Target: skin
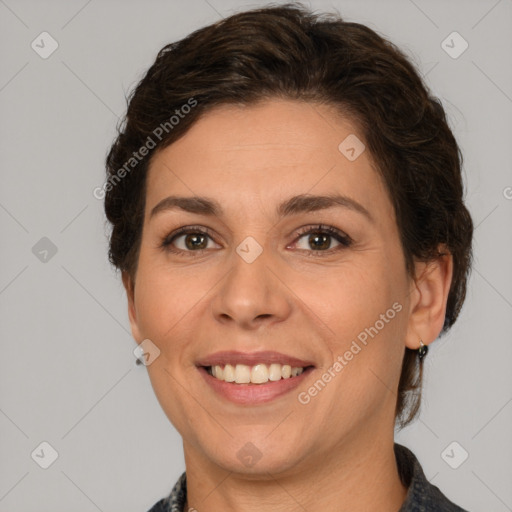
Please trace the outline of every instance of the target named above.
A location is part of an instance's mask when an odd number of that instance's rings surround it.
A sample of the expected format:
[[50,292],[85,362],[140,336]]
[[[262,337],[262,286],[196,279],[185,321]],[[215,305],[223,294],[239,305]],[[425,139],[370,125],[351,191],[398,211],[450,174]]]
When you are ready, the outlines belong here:
[[[161,353],[147,369],[159,403],[183,439],[187,476],[188,506],[200,511],[363,511],[374,509],[397,512],[407,493],[399,479],[393,451],[394,417],[396,394],[405,347],[418,349],[420,337],[426,344],[437,338],[442,328],[452,273],[452,259],[450,254],[428,264],[417,262],[415,280],[408,276],[392,204],[367,150],[351,162],[337,148],[350,133],[365,142],[356,125],[327,106],[288,100],[268,100],[253,106],[222,106],[207,112],[182,138],[153,156],[148,175],[145,216],[136,278],[123,274],[132,332],[137,343],[149,338]],[[315,369],[298,389],[271,402],[254,406],[238,406],[217,395],[202,379],[194,363],[200,358],[221,350],[259,351],[273,350],[315,362]],[[298,391],[307,391],[360,334],[398,301],[402,309],[306,406],[297,400]],[[326,195],[335,192],[349,197],[366,207],[373,221],[350,208],[337,207],[279,218],[275,211],[278,204],[292,196],[302,194]],[[204,196],[217,200],[225,210],[221,218],[174,209],[149,217],[152,207],[169,195]],[[162,241],[178,227],[196,225],[211,229],[212,238],[205,237],[202,254],[186,247],[184,235],[173,243],[189,255],[174,254],[161,247]],[[321,224],[339,229],[354,241],[350,247],[341,246],[333,237],[328,249],[320,249],[296,229]],[[263,253],[250,265],[236,253],[237,246],[249,235],[261,245]],[[245,466],[236,454],[249,441],[262,455],[252,467]]]

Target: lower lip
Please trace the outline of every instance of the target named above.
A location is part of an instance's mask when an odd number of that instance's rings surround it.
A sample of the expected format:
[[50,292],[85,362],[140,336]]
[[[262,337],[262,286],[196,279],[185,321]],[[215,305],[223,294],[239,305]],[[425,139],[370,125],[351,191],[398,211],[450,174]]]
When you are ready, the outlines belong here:
[[264,384],[242,384],[230,383],[216,378],[209,374],[205,367],[198,367],[198,369],[208,385],[216,392],[223,397],[236,404],[249,405],[264,403],[269,402],[295,389],[300,385],[313,369],[313,367],[309,367],[303,371],[300,375],[277,381],[270,381]]

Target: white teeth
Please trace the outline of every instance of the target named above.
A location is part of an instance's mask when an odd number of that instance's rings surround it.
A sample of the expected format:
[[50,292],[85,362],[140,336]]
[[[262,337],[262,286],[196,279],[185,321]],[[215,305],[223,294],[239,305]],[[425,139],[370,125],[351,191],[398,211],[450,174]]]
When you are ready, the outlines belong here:
[[237,364],[235,368],[235,382],[239,384],[242,383],[250,383],[251,381],[251,370],[249,366],[245,365]]
[[250,381],[253,383],[264,383],[268,382],[269,375],[269,371],[265,364],[259,364],[251,368]]
[[266,383],[269,381],[277,381],[282,379],[286,379],[300,375],[304,369],[299,367],[292,367],[289,365],[284,365],[273,363],[269,365],[260,363],[251,367],[247,365],[240,364],[234,365],[227,364],[223,367],[219,365],[211,366],[211,373],[215,378],[229,382],[235,382],[239,384],[249,384],[247,383],[260,384]]
[[278,364],[271,364],[269,370],[269,380],[272,381],[277,381],[281,379],[282,377],[282,365]]
[[[235,369],[232,365],[228,364],[224,367],[223,381],[224,380],[227,382],[234,382],[235,380]],[[222,368],[219,366],[215,366],[212,368]],[[216,376],[216,373],[213,375]]]
[[215,366],[213,367],[212,368],[213,376],[214,376],[219,379],[223,380],[223,378],[224,370],[219,366]]

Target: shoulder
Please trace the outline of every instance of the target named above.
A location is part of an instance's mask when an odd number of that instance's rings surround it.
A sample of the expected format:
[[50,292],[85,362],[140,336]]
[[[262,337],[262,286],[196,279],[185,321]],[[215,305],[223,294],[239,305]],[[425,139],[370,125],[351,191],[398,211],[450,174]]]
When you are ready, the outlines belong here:
[[399,473],[403,484],[408,487],[408,491],[406,499],[399,512],[415,512],[419,511],[428,512],[468,512],[452,502],[441,492],[439,488],[430,483],[426,478],[418,460],[411,450],[396,443],[394,447]]
[[184,471],[175,484],[169,496],[155,503],[152,508],[147,511],[149,512],[185,512],[186,494],[186,474]]
[[152,507],[152,508],[147,511],[149,512],[169,512],[170,510],[168,506],[168,501],[167,499],[163,499],[159,501]]

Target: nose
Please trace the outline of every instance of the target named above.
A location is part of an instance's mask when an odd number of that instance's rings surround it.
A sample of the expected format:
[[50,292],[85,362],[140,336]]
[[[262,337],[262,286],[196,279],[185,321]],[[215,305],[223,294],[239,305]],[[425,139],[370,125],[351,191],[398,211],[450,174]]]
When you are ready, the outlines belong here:
[[216,321],[227,325],[231,324],[245,330],[256,330],[262,326],[281,322],[289,316],[291,311],[291,292],[283,283],[278,270],[264,250],[251,264],[246,261],[235,252],[232,254],[233,263],[231,268],[218,288],[215,296],[212,300],[212,311]]

